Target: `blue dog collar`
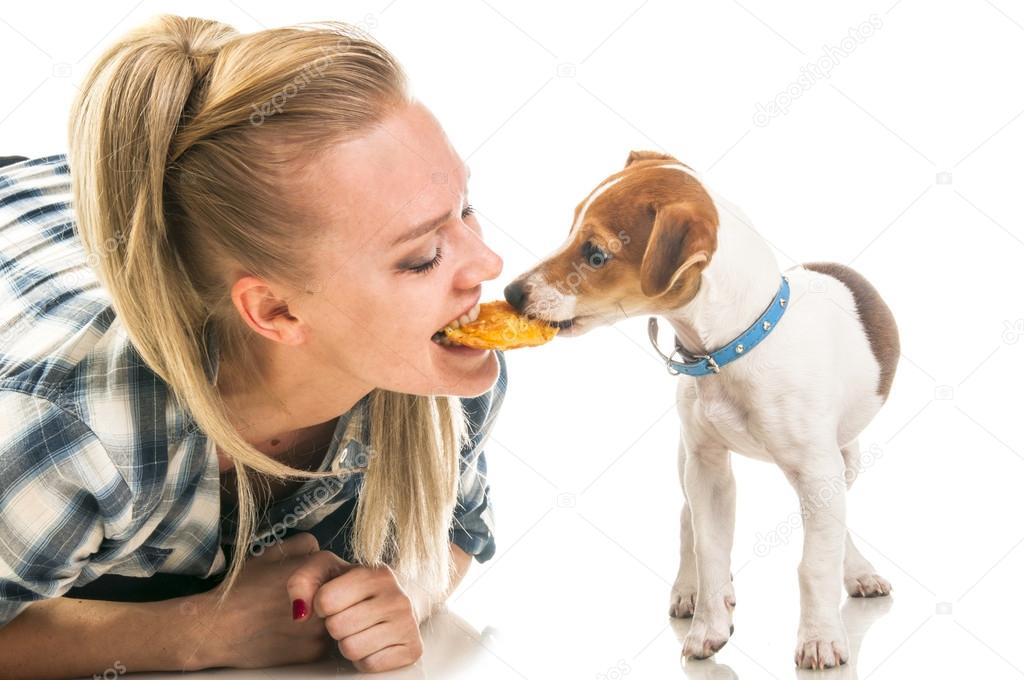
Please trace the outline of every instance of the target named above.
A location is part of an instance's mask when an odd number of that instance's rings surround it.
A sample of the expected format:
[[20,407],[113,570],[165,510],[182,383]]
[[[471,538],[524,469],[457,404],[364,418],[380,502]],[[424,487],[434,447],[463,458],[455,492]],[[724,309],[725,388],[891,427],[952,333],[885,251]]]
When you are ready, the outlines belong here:
[[[787,300],[789,299],[789,287],[788,278],[783,274],[779,289],[772,301],[753,324],[737,337],[720,349],[710,354],[696,355],[689,355],[676,342],[676,347],[671,356],[664,355],[659,348],[657,342],[658,323],[656,317],[650,317],[648,324],[649,337],[655,350],[665,361],[668,372],[673,375],[684,374],[696,377],[719,373],[721,368],[748,353],[772,331],[785,312]],[[684,361],[677,361],[672,358],[678,353]]]

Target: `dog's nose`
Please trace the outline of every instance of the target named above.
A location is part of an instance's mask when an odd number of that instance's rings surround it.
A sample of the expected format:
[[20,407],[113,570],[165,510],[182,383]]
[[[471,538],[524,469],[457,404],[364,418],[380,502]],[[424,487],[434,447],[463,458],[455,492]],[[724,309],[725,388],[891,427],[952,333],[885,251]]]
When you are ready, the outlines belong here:
[[507,302],[518,311],[522,311],[522,307],[525,297],[524,287],[521,283],[514,281],[507,285],[504,290],[504,295]]

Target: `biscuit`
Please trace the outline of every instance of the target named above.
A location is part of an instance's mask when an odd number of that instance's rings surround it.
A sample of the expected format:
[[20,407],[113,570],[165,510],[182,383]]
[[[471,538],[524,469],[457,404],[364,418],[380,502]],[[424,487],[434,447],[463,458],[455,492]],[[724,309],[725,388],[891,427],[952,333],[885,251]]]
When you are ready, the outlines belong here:
[[443,329],[445,336],[453,343],[477,349],[490,349],[505,350],[523,347],[543,345],[555,337],[559,329],[542,320],[532,319],[521,315],[507,302],[500,300],[481,304],[478,319],[456,328],[450,326]]

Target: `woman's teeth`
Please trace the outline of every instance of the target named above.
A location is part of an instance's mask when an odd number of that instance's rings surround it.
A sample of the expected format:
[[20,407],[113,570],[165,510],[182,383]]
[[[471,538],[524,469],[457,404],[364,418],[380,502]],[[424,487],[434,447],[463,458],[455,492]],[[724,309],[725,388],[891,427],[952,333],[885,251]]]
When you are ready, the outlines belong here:
[[470,323],[478,318],[480,311],[480,305],[478,302],[468,313],[450,322],[445,327],[458,328],[462,325]]
[[455,329],[474,321],[479,317],[480,309],[480,305],[478,302],[469,312],[451,321],[443,328],[438,331],[432,336],[432,340],[443,345],[454,345],[447,337],[445,333],[445,328],[450,328]]

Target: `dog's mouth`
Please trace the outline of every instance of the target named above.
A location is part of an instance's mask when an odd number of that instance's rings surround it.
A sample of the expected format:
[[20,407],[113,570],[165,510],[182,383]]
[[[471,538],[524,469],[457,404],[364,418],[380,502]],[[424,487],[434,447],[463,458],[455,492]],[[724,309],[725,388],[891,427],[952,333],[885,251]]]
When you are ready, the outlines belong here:
[[528,313],[524,315],[528,318],[541,321],[552,327],[562,330],[567,330],[572,328],[577,325],[577,324],[582,317],[578,316],[563,320],[556,321],[548,319],[544,319],[536,315]]

